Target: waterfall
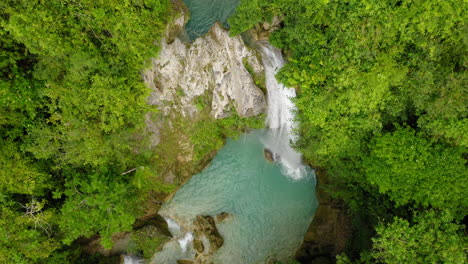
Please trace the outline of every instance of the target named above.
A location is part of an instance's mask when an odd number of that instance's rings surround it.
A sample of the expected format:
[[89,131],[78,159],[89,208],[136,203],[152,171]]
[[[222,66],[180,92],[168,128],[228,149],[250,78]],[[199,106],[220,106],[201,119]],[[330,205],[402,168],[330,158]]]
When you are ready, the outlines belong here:
[[171,233],[173,237],[175,237],[179,236],[181,232],[181,228],[176,221],[171,218],[164,216],[163,218],[165,219],[168,225],[169,232]]
[[297,125],[294,120],[295,104],[290,100],[296,96],[294,89],[286,87],[278,82],[275,77],[278,70],[284,66],[285,62],[279,49],[275,48],[268,43],[260,43],[260,45],[265,72],[266,86],[268,94],[268,110],[266,122],[269,129],[268,136],[263,140],[263,144],[274,154],[274,159],[281,164],[283,173],[295,180],[303,178],[306,173],[301,154],[295,151],[290,144],[296,140],[293,131]]
[[122,263],[127,264],[143,264],[144,262],[143,260],[133,256],[125,256],[124,258],[124,262]]
[[172,218],[165,216],[163,216],[166,221],[168,225],[168,228],[174,238],[165,243],[161,251],[157,252],[157,253],[150,262],[152,264],[173,264],[178,263],[177,260],[186,259],[195,259],[195,252],[193,248],[193,242],[194,236],[192,232],[188,232],[182,227]]
[[188,232],[189,233],[186,233],[184,237],[178,240],[178,242],[183,252],[186,252],[187,250],[187,246],[193,241],[194,237],[192,233]]

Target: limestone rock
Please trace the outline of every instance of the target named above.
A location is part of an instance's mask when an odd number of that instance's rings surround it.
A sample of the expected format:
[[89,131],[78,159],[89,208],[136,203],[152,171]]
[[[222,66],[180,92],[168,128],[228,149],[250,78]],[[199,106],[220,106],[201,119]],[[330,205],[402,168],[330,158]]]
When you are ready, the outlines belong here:
[[[263,66],[257,51],[247,48],[240,36],[230,37],[228,32],[217,22],[205,36],[199,38],[191,44],[185,43],[179,38],[167,42],[168,34],[162,42],[159,57],[152,60],[152,67],[143,74],[144,80],[153,90],[149,100],[149,104],[157,105],[165,113],[169,113],[172,109],[177,108],[186,116],[193,117],[197,112],[196,98],[200,96],[207,96],[211,98],[211,115],[216,118],[223,118],[231,115],[233,105],[238,113],[242,117],[258,115],[263,112],[266,106],[265,96],[255,84],[252,77],[243,63],[248,63],[250,68],[257,74],[263,74]],[[182,25],[185,19],[179,18],[175,22]]]
[[218,231],[214,220],[213,217],[209,216],[197,216],[194,222],[195,228],[195,232],[197,236],[204,236],[208,239],[209,243],[209,249],[210,253],[212,253],[219,249],[223,244],[224,240]]
[[203,253],[204,251],[204,246],[202,241],[198,239],[195,239],[193,242],[194,249],[199,253]]
[[272,32],[280,28],[283,20],[283,18],[279,16],[274,16],[270,22],[257,23],[253,28],[247,31],[248,35],[250,35],[251,38],[256,41],[267,41],[269,38]]
[[231,214],[230,214],[226,212],[223,212],[219,214],[216,217],[216,221],[218,222],[222,222],[229,218],[231,218]]

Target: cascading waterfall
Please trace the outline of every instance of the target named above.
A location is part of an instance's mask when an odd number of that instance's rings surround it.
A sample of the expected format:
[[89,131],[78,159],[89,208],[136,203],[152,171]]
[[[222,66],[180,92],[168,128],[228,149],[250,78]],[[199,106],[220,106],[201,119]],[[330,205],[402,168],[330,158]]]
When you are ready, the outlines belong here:
[[169,217],[164,217],[168,225],[168,228],[173,237],[178,238],[177,240],[180,247],[184,253],[187,251],[187,248],[194,238],[192,233],[191,232],[187,232],[183,233],[180,226],[179,225],[176,221]]
[[296,96],[294,89],[286,87],[278,82],[275,77],[276,73],[284,66],[285,62],[279,49],[275,48],[268,43],[264,42],[259,44],[263,55],[262,58],[265,70],[266,85],[268,93],[268,104],[267,125],[269,129],[268,135],[263,141],[264,145],[274,154],[274,158],[282,165],[283,173],[295,180],[303,178],[306,173],[301,154],[295,151],[290,144],[295,142],[296,138],[293,132],[296,126],[294,119],[295,106],[291,99]]
[[181,228],[176,221],[169,217],[164,217],[168,225],[168,228],[171,234],[175,237],[179,236],[181,232]]
[[191,232],[187,232],[184,236],[184,237],[178,240],[180,246],[183,252],[185,253],[187,250],[188,245],[193,241],[194,237],[192,233]]
[[125,256],[124,258],[124,262],[122,263],[127,264],[143,264],[144,262],[143,260],[133,256]]
[[[268,130],[257,130],[244,134],[237,140],[228,139],[226,145],[220,150],[207,168],[200,173],[195,175],[184,185],[180,188],[171,200],[163,205],[159,212],[167,221],[169,230],[173,236],[153,258],[150,264],[176,264],[178,259],[193,260],[197,255],[194,245],[193,223],[197,216],[204,215],[215,216],[224,212],[230,215],[229,219],[217,221],[216,226],[225,243],[209,258],[214,263],[236,264],[241,263],[251,264],[264,262],[270,255],[283,261],[292,255],[299,246],[310,223],[317,204],[314,191],[315,181],[311,168],[303,164],[301,156],[289,145],[296,140],[293,131],[295,127],[294,116],[295,107],[291,99],[295,97],[295,91],[280,84],[275,80],[275,75],[284,64],[281,52],[267,43],[260,43],[265,70],[269,106],[267,120]],[[267,147],[275,156],[276,163],[268,163],[261,153]],[[206,248],[210,241],[203,241]]]
[[173,219],[171,217],[163,216],[166,221],[168,225],[168,228],[173,237],[173,239],[166,243],[163,248],[162,251],[157,254],[150,263],[159,264],[166,264],[177,263],[177,259],[194,259],[195,253],[193,250],[193,241],[194,237],[192,232],[188,232],[183,228]]

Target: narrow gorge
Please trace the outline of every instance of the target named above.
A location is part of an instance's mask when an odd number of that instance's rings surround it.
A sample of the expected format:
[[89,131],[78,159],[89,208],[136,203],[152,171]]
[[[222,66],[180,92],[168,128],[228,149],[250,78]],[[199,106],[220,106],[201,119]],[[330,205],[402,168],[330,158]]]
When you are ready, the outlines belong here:
[[[197,17],[191,17],[187,25],[187,9],[180,8],[181,13],[168,28],[160,54],[152,63],[152,68],[144,72],[144,79],[153,91],[148,103],[156,105],[169,120],[176,114],[194,122],[208,109],[210,118],[221,119],[233,116],[246,117],[265,115],[265,129],[252,130],[233,139],[229,139],[205,169],[192,177],[165,202],[159,212],[166,220],[173,237],[154,256],[150,263],[251,263],[285,261],[293,258],[311,221],[317,205],[315,194],[315,175],[311,168],[303,164],[301,155],[290,146],[295,142],[294,102],[295,91],[277,82],[275,75],[285,63],[280,51],[264,40],[258,41],[245,36],[230,37],[227,29],[219,22],[194,26],[192,19],[197,21]],[[161,133],[157,124],[150,122],[155,128],[155,134]],[[216,19],[223,21],[227,19],[222,15]],[[201,108],[199,98],[205,98]],[[126,264],[134,260],[128,258]],[[188,145],[187,150],[195,147]]]

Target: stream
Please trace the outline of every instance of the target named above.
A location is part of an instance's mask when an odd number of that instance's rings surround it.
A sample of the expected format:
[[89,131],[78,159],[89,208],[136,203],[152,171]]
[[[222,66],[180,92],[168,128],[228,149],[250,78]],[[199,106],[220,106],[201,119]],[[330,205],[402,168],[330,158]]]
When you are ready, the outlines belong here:
[[[177,191],[172,200],[163,205],[159,213],[166,218],[170,231],[175,237],[164,246],[163,250],[155,255],[152,263],[175,264],[178,259],[193,259],[196,255],[193,247],[194,231],[193,222],[198,215],[210,215],[214,217],[222,212],[229,215],[227,219],[216,224],[219,232],[224,239],[224,245],[215,252],[211,259],[216,263],[238,264],[261,263],[271,256],[282,261],[293,256],[295,251],[300,245],[317,206],[315,194],[315,177],[313,171],[302,163],[302,157],[289,144],[295,140],[293,132],[295,125],[293,120],[295,107],[291,100],[295,95],[294,89],[285,87],[276,81],[275,74],[284,64],[281,52],[267,43],[260,43],[265,70],[269,107],[266,121],[268,129],[256,130],[242,135],[237,139],[228,139],[226,144],[218,153],[207,168],[193,177]],[[271,150],[275,162],[268,162],[264,156],[264,148]]]
[[[210,262],[228,264],[245,264],[264,263],[270,258],[282,261],[294,256],[312,219],[318,204],[315,194],[315,176],[313,170],[302,163],[302,156],[290,146],[296,139],[294,132],[296,125],[294,121],[295,106],[291,99],[295,97],[295,90],[284,86],[276,81],[275,75],[285,62],[280,51],[266,42],[260,42],[257,47],[261,53],[264,66],[268,103],[266,129],[250,131],[235,139],[228,139],[225,146],[221,148],[208,167],[194,176],[176,192],[173,198],[162,206],[159,212],[166,220],[173,238],[163,246],[162,250],[154,255],[150,263],[177,264],[177,259],[193,260],[196,256],[194,241],[196,237],[194,222],[197,216],[212,216],[214,220],[218,215],[223,214],[227,219],[216,221],[216,227],[224,240],[222,246],[208,257]],[[184,0],[192,15],[185,29],[192,41],[207,32],[216,20],[226,25],[227,19],[233,12],[240,0]],[[200,236],[206,252],[211,245],[206,237]],[[269,151],[272,161],[265,160],[265,150]]]

